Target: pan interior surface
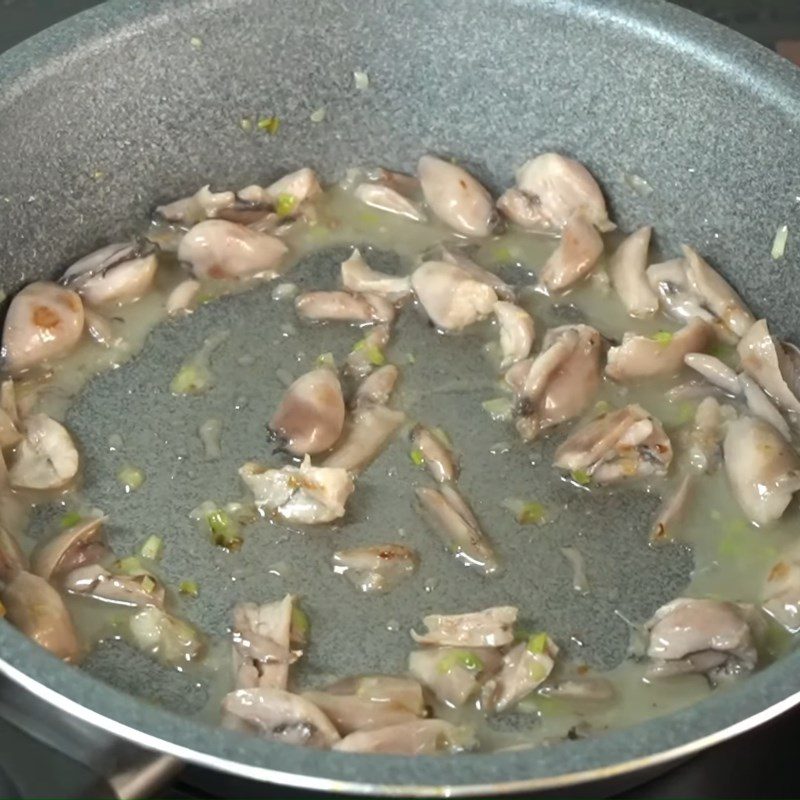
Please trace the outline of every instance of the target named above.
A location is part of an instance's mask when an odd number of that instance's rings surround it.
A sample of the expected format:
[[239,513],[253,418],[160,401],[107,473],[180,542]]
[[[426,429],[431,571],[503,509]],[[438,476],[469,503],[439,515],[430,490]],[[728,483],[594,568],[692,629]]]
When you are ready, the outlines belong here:
[[[334,4],[205,2],[125,9],[113,3],[50,34],[50,58],[32,72],[10,73],[0,132],[6,142],[0,194],[12,199],[2,234],[6,287],[54,273],[69,260],[142,224],[153,205],[209,183],[222,186],[261,182],[308,163],[332,179],[345,167],[366,162],[408,169],[422,151],[442,152],[464,160],[495,190],[509,184],[512,169],[535,152],[552,148],[578,155],[600,177],[624,229],[652,221],[665,251],[690,240],[724,270],[757,314],[768,312],[780,334],[791,338],[794,289],[785,282],[793,254],[776,271],[768,244],[795,202],[797,95],[786,69],[744,42],[665,5],[612,3],[602,10],[582,3],[447,3],[421,8],[392,3],[368,16]],[[235,471],[243,461],[269,454],[264,427],[282,392],[278,373],[298,374],[327,347],[320,329],[299,326],[290,338],[282,332],[293,319],[292,305],[273,302],[269,285],[204,306],[189,320],[156,328],[141,357],[92,381],[67,418],[85,450],[87,497],[112,517],[111,542],[120,553],[132,550],[151,532],[164,536],[169,551],[162,568],[171,583],[192,577],[203,589],[185,611],[201,628],[222,635],[236,600],[275,600],[288,590],[303,595],[315,630],[304,678],[402,668],[411,645],[406,632],[428,611],[454,612],[514,602],[530,625],[546,629],[594,668],[611,668],[624,657],[629,629],[613,610],[638,621],[681,591],[689,576],[691,557],[679,548],[656,553],[644,540],[655,497],[608,494],[597,516],[597,498],[554,481],[535,487],[536,499],[558,512],[550,526],[523,531],[496,509],[505,497],[531,497],[531,477],[549,469],[550,453],[523,447],[481,417],[480,402],[490,397],[478,334],[464,345],[418,325],[401,325],[395,350],[416,355],[403,387],[420,417],[446,429],[463,456],[463,487],[479,513],[492,516],[492,535],[508,567],[498,580],[464,574],[410,513],[410,486],[419,478],[399,439],[364,477],[342,533],[289,533],[264,522],[250,528],[241,553],[228,554],[200,540],[187,511],[206,499],[227,500],[242,493]],[[59,692],[107,716],[200,753],[322,780],[378,785],[449,785],[511,783],[595,769],[681,746],[746,718],[796,691],[791,657],[729,692],[662,720],[592,740],[525,753],[419,762],[307,754],[204,729],[144,706],[133,712],[122,698],[85,678],[51,678]],[[120,645],[108,644],[88,662],[89,673],[178,713],[201,713],[213,704],[218,687],[158,668]],[[402,537],[420,550],[423,566],[413,578],[382,598],[361,598],[328,567],[335,546],[394,539]],[[177,404],[165,387],[184,359],[220,329],[229,333],[213,359],[217,385],[211,395]],[[308,288],[332,284],[345,250],[335,246],[302,260],[290,279]],[[3,656],[47,684],[56,666],[2,627]],[[588,563],[592,594],[575,594],[560,547],[578,544]],[[210,416],[223,419],[223,456],[204,462],[197,427]],[[280,115],[280,135],[248,136],[238,125],[243,115]],[[137,464],[148,476],[142,491],[124,496],[114,476],[123,463]],[[34,43],[8,57],[21,71],[38,51]],[[370,253],[374,268],[398,269],[393,257],[380,249]],[[100,68],[113,91],[97,96],[89,77]],[[68,86],[75,100],[54,118],[49,113]],[[371,76],[367,92],[354,88],[354,69]],[[324,124],[310,122],[311,111],[325,106]],[[631,176],[643,177],[651,191],[637,191]],[[506,439],[512,447],[500,456],[491,454]],[[719,42],[704,55],[697,42]],[[443,26],[454,46],[441,46]]]

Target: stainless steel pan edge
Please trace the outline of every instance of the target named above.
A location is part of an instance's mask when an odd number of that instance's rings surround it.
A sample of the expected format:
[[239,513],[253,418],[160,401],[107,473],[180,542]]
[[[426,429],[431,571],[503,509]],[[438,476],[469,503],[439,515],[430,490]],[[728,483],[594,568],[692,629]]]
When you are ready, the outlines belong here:
[[[56,661],[0,622],[0,670],[23,687],[85,721],[144,746],[242,776],[320,790],[407,795],[469,795],[555,788],[614,776],[687,755],[757,725],[800,701],[800,656],[793,654],[732,692],[720,693],[689,709],[595,739],[520,752],[433,759],[346,756],[284,747],[207,728],[132,698]],[[528,14],[589,26],[612,47],[650,45],[666,59],[684,60],[691,75],[708,75],[709,104],[713,104],[712,87],[721,80],[731,87],[731,97],[751,98],[752,103],[741,110],[746,117],[768,114],[776,142],[781,144],[800,121],[800,92],[796,70],[762,49],[711,23],[661,2],[574,2],[557,0],[537,3],[470,3],[476,17],[494,7],[512,9],[516,21]],[[1,142],[19,144],[16,109],[27,95],[85,59],[95,59],[162,30],[165,25],[182,25],[222,8],[235,9],[253,4],[231,0],[227,2],[131,3],[113,2],[75,18],[10,51],[0,59],[0,106],[6,119]],[[102,220],[91,220],[103,197],[80,197],[84,187],[64,187],[68,205],[83,203],[86,227],[62,226],[54,242],[25,210],[12,212],[3,231],[3,273],[10,284],[37,274],[23,266],[35,251],[39,263],[61,263],[106,234],[122,230],[132,215],[142,214],[155,198],[130,192],[131,201]],[[792,308],[796,299],[793,286],[782,291],[780,279],[762,274],[768,263],[763,259],[748,269],[743,263],[741,240],[715,241],[699,219],[694,226],[681,208],[676,227],[695,241],[703,241],[720,263],[733,264],[738,284],[757,307]],[[796,178],[795,160],[770,174],[769,166],[740,167],[755,207],[739,209],[746,235],[766,236],[771,219],[776,223],[789,187]],[[608,188],[622,224],[631,224],[642,212],[642,199],[625,197],[622,175],[594,153],[590,160]],[[495,184],[507,177],[513,158],[519,159],[526,136],[511,132],[518,141],[498,148],[495,160],[487,166]],[[186,188],[187,175],[177,170],[164,176],[164,195]],[[416,9],[432,14],[426,4],[388,2],[384,12],[401,15]],[[253,153],[231,156],[231,177],[245,171]],[[36,150],[38,130],[28,129],[30,144],[18,153],[24,159]],[[581,152],[580,133],[566,131],[565,145]],[[121,189],[128,190],[142,177],[132,168]],[[348,14],[347,4],[330,3],[327,11]],[[788,313],[779,318],[780,327],[790,331],[793,320]],[[442,147],[448,131],[441,130],[439,140],[420,144]],[[715,194],[707,199],[712,220],[718,199]],[[557,130],[546,133],[550,145],[559,145]],[[731,208],[716,216],[734,222]],[[397,163],[407,162],[409,153],[400,149]],[[634,161],[647,151],[630,147]],[[598,129],[596,136],[608,142],[611,134]],[[452,12],[453,5],[445,3],[439,13]],[[786,144],[785,158],[798,153]],[[470,153],[468,136],[459,146]],[[780,196],[780,202],[767,196],[770,189]],[[650,209],[664,217],[666,208]],[[543,133],[532,128],[531,140]],[[38,250],[30,250],[38,235]]]

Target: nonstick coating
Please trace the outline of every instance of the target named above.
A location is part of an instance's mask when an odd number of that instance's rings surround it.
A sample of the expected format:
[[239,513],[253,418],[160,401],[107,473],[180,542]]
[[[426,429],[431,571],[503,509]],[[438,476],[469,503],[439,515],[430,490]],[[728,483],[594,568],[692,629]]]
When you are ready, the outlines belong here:
[[[203,183],[239,186],[309,164],[331,179],[348,164],[377,163],[409,169],[422,151],[441,152],[465,161],[495,192],[510,183],[514,168],[533,153],[552,148],[579,156],[598,175],[612,202],[614,217],[625,230],[652,221],[665,249],[690,241],[725,271],[759,316],[768,313],[779,335],[794,338],[798,259],[793,231],[785,260],[773,262],[769,247],[780,223],[796,231],[800,185],[800,75],[773,55],[725,29],[665,3],[617,0],[471,0],[346,2],[235,0],[111,2],[60,25],[0,57],[0,259],[4,290],[11,292],[28,280],[56,275],[66,262],[142,223],[155,203],[190,192]],[[640,768],[721,739],[795,703],[800,686],[800,655],[795,653],[738,686],[684,711],[602,737],[523,752],[440,758],[365,757],[290,748],[205,727],[129,696],[84,672],[62,665],[0,621],[0,669],[66,710],[144,744],[248,777],[326,789],[400,793],[491,792],[552,787]],[[279,136],[245,136],[238,125],[242,115],[278,113],[283,122]],[[660,596],[676,589],[654,572],[635,573],[627,577],[637,597]],[[353,87],[353,70],[368,72],[371,89],[360,93]],[[630,175],[645,177],[653,192],[633,191]],[[309,114],[322,105],[328,112],[324,124],[311,124]],[[642,524],[625,506],[619,513],[627,528]],[[130,687],[124,667],[110,681]],[[625,557],[624,538],[608,544]],[[97,415],[120,413],[97,403]]]

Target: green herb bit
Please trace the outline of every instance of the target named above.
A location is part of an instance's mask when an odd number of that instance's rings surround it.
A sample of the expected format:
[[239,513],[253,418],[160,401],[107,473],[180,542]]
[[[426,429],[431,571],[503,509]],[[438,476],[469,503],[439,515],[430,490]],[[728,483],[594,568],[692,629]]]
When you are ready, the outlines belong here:
[[170,384],[170,390],[172,394],[179,395],[200,394],[210,388],[211,376],[209,371],[205,366],[190,363],[183,365]]
[[591,475],[584,470],[580,469],[575,469],[570,474],[572,480],[576,483],[582,486],[586,486],[590,484],[591,480]]
[[416,359],[414,355],[414,354],[410,352],[406,354],[406,362],[409,364],[414,364],[416,363]]
[[523,525],[534,524],[542,524],[546,521],[547,515],[544,507],[541,503],[535,502],[529,502],[524,504],[517,514],[517,522]]
[[163,553],[164,543],[162,539],[155,535],[151,535],[144,543],[140,551],[140,555],[144,558],[152,560],[156,560],[160,559]]
[[507,397],[498,397],[483,402],[482,407],[489,415],[493,421],[506,421],[510,420],[513,412],[513,402]]
[[145,476],[142,470],[136,467],[126,465],[119,469],[116,478],[120,482],[128,493],[138,490],[143,484],[145,480]]
[[495,261],[500,262],[508,262],[513,260],[512,254],[510,250],[507,246],[502,246],[495,249],[493,253],[493,257]]
[[527,650],[534,655],[546,653],[548,641],[548,635],[543,632],[539,632],[530,636],[527,645]]
[[193,48],[198,49],[202,48],[203,44],[203,40],[197,36],[192,36],[190,39],[190,44]]
[[235,549],[239,547],[242,541],[239,535],[239,527],[235,520],[233,520],[227,512],[221,509],[217,509],[208,513],[206,519],[212,535],[212,541],[218,546],[224,547],[228,549]]
[[286,217],[292,214],[298,206],[298,199],[294,196],[288,193],[281,193],[278,197],[275,206],[275,210],[279,217]]
[[365,339],[357,341],[353,348],[354,352],[363,352],[370,364],[374,366],[383,366],[386,362],[386,357],[380,348]]
[[424,456],[421,450],[416,448],[410,451],[409,456],[413,464],[418,467],[423,466],[425,462]]
[[281,124],[280,119],[275,115],[267,117],[263,117],[258,120],[257,126],[261,130],[272,136],[277,134]]
[[654,341],[663,346],[669,345],[675,335],[673,333],[665,330],[660,330],[652,335],[650,338]]
[[155,591],[156,587],[156,583],[154,579],[149,575],[145,575],[141,583],[142,588],[147,594],[151,594]]
[[336,371],[336,364],[335,359],[332,353],[328,352],[319,355],[316,360],[316,367],[326,367]]
[[201,291],[194,297],[196,305],[203,305],[217,299],[217,295],[216,295],[210,291]]
[[611,410],[611,406],[609,402],[604,400],[599,400],[595,405],[595,411],[598,415],[602,415],[607,413]]
[[114,565],[115,570],[119,573],[134,576],[144,575],[148,574],[147,571],[138,556],[128,556],[117,561]]
[[377,213],[370,211],[364,211],[358,215],[358,221],[363,225],[369,227],[375,227],[381,223],[381,217]]
[[197,597],[199,593],[199,588],[197,583],[192,580],[184,580],[179,585],[179,594],[186,595],[193,597]]
[[689,402],[683,402],[678,406],[677,424],[681,425],[690,422],[694,419],[696,412],[696,405]]
[[291,628],[296,637],[296,638],[305,639],[310,629],[310,621],[308,615],[301,609],[293,605],[291,619]]
[[456,649],[444,656],[437,664],[437,671],[442,674],[446,674],[459,666],[471,671],[481,671],[484,667],[483,661],[476,655],[468,650]]
[[71,511],[73,512],[68,512],[61,516],[60,521],[60,525],[64,528],[68,528],[72,527],[80,522],[82,518],[80,514],[76,511]]
[[253,119],[250,117],[244,117],[240,120],[239,124],[242,130],[246,133],[251,133],[253,129]]

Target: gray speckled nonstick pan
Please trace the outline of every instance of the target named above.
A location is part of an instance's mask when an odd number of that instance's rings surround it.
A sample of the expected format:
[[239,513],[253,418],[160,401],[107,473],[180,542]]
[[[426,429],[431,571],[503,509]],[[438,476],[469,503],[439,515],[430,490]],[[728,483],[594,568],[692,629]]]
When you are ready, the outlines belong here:
[[[769,254],[777,225],[797,226],[800,179],[800,72],[751,42],[685,11],[656,0],[377,0],[368,4],[341,0],[121,0],[80,15],[0,57],[0,198],[0,280],[8,292],[37,277],[52,276],[72,259],[144,222],[155,203],[183,195],[202,184],[242,185],[309,164],[330,178],[351,164],[374,163],[409,169],[421,152],[445,152],[465,162],[495,191],[509,184],[513,168],[534,153],[552,148],[577,155],[600,178],[623,229],[653,221],[663,246],[692,242],[735,283],[758,317],[767,313],[781,336],[796,334],[798,250],[790,249],[778,267]],[[0,621],[0,670],[65,711],[141,744],[244,776],[329,790],[403,794],[484,794],[562,786],[637,770],[696,750],[753,726],[800,700],[800,654],[794,653],[733,688],[682,711],[599,737],[520,752],[418,759],[320,752],[279,745],[205,726],[176,712],[196,701],[178,685],[153,689],[157,705],[133,697],[148,679],[144,660],[100,659],[86,672],[65,666]],[[645,614],[679,590],[689,564],[676,556],[667,571],[625,545],[642,521],[640,508],[618,505],[619,530],[605,530],[616,571],[613,578]],[[328,614],[308,579],[315,626],[339,627],[339,645],[330,662],[336,670],[400,662],[409,645],[362,633],[363,609],[334,597]],[[105,378],[89,396],[100,437],[115,431],[129,410],[101,399],[115,381],[130,380],[141,429],[152,434],[151,448],[172,421],[149,411],[141,390],[154,375],[152,359]],[[546,573],[540,571],[512,586],[526,606],[540,605],[548,625],[558,629],[576,610],[535,577]],[[212,320],[198,314],[177,351],[158,330],[152,342],[167,375],[226,314]],[[219,632],[235,595],[207,590],[194,606],[193,619]],[[129,507],[132,523],[164,514],[184,498],[153,481],[154,491]],[[188,529],[170,544],[178,565],[212,575],[215,567],[188,537],[197,535]],[[279,136],[243,136],[237,121],[252,113],[278,113],[283,123]],[[622,657],[625,626],[607,620],[595,648],[600,661]],[[396,601],[404,626],[414,623],[430,599],[381,600],[384,616]],[[478,591],[464,579],[443,594],[449,610],[473,604]],[[630,190],[629,175],[644,176],[653,190],[647,195]],[[353,91],[353,70],[368,72],[370,91]],[[235,484],[234,464],[217,468],[225,491]],[[515,599],[486,588],[486,604]],[[258,570],[270,563],[252,546],[249,556]],[[325,105],[325,124],[310,123],[309,113]],[[236,308],[265,313],[254,299]],[[95,504],[107,504],[100,480]],[[123,526],[117,546],[129,545]]]

